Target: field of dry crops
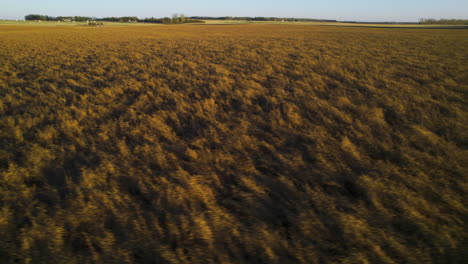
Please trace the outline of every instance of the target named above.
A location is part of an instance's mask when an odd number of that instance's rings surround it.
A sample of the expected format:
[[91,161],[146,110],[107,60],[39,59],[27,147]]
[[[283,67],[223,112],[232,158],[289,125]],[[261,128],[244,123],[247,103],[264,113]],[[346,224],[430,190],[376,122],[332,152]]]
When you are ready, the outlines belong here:
[[0,26],[0,263],[426,263],[460,263],[467,258],[467,227],[468,101],[468,30],[387,29],[278,25],[187,25],[183,26],[73,27]]

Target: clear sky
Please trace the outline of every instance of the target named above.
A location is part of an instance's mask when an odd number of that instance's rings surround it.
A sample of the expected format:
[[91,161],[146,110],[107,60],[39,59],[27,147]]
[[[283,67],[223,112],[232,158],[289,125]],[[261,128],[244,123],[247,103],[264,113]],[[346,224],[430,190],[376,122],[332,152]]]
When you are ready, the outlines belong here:
[[21,19],[28,14],[40,14],[54,16],[72,16],[76,15],[101,17],[112,16],[165,17],[177,13],[182,13],[189,16],[264,16],[310,18],[367,21],[416,21],[420,18],[468,18],[468,0],[200,0],[196,1],[184,0],[84,0],[73,1],[61,0],[0,0],[0,19]]

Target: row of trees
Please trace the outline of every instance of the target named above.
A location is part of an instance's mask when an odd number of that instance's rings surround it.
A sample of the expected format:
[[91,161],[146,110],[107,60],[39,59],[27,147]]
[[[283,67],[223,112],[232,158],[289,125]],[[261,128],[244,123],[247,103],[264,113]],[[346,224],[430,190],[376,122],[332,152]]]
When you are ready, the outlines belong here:
[[428,18],[430,19],[421,18],[419,21],[420,24],[434,24],[453,25],[468,25],[468,19],[442,19],[436,20],[438,19],[434,19]]
[[192,23],[204,23],[204,21],[199,19],[195,19],[194,17],[187,17],[183,14],[175,14],[170,18],[166,17],[163,19],[163,23],[168,24],[175,24]]
[[70,22],[74,21],[79,22],[95,21],[116,22],[134,22],[149,23],[172,24],[195,23],[204,23],[204,21],[196,19],[191,18],[187,18],[184,14],[174,14],[171,18],[167,17],[163,18],[148,18],[140,19],[136,16],[114,17],[107,17],[101,18],[78,16],[62,16],[54,17],[45,15],[32,14],[25,16],[25,20],[34,21],[59,21]]
[[120,22],[138,22],[139,18],[135,16],[117,17],[110,17],[98,18],[94,17],[78,16],[61,16],[55,17],[51,16],[34,14],[30,14],[30,15],[25,16],[25,20],[34,21],[38,20],[45,21],[59,21],[70,22],[74,21],[78,22],[95,21]]
[[175,14],[171,17],[157,18],[153,18],[155,17],[140,19],[136,16],[114,17],[107,17],[101,18],[78,16],[61,16],[55,17],[44,15],[31,14],[26,16],[25,15],[25,20],[32,20],[55,21],[75,21],[79,22],[94,21],[121,22],[134,22],[151,23],[172,24],[195,23],[204,23],[203,19],[204,20],[236,20],[259,21],[283,21],[306,22],[336,22],[336,20],[325,20],[301,18],[289,18],[267,17],[233,17],[229,16],[219,17],[215,17],[197,16],[187,17],[183,14]]
[[25,16],[25,20],[38,20],[45,21],[54,20],[58,20],[56,19],[58,18],[45,15],[31,14]]
[[83,22],[95,20],[96,19],[91,17],[77,16],[60,16],[55,19],[51,19],[53,20],[62,21],[70,21]]
[[192,17],[187,17],[183,14],[175,14],[171,17],[173,18],[168,17],[160,18],[153,18],[155,17],[140,19],[139,18],[138,22],[147,23],[168,24],[173,24],[194,23],[205,23],[204,21],[199,19],[195,19]]
[[[338,22],[335,20],[326,20],[302,18],[289,18],[267,17],[233,17],[229,16],[219,17],[215,17],[197,16],[187,17],[183,14],[174,14],[171,18],[167,17],[161,18],[153,18],[155,17],[140,19],[136,16],[114,17],[108,17],[100,18],[81,16],[60,16],[56,17],[44,15],[31,14],[25,16],[25,20],[36,21],[36,20],[45,21],[74,21],[78,22],[95,21],[120,22],[134,22],[151,23],[172,24],[195,23],[204,23],[204,20],[236,20],[259,21],[283,21],[306,22]],[[468,25],[468,19],[431,19],[421,18],[418,24],[436,24],[459,25]],[[351,23],[355,21],[347,21]]]
[[25,20],[32,21],[40,20],[41,21],[69,21],[84,22],[93,20],[97,19],[92,17],[78,16],[61,16],[55,17],[51,16],[34,14],[30,14],[25,16]]
[[336,20],[313,19],[305,18],[297,18],[275,17],[236,17],[228,16],[218,17],[196,16],[192,16],[191,19],[215,20],[237,20],[258,21],[284,21],[305,22],[336,22]]
[[99,21],[116,22],[137,22],[139,21],[138,17],[134,16],[127,16],[123,17],[108,17],[97,19],[95,20]]

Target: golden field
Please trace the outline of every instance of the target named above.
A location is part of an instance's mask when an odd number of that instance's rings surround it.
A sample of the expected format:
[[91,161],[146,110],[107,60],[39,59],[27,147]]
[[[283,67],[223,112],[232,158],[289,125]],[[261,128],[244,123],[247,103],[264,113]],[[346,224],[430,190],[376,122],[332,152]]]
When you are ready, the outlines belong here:
[[391,29],[280,25],[203,25],[100,27],[5,26],[0,26],[0,263],[426,263],[460,263],[467,258],[467,227],[468,101],[468,30]]

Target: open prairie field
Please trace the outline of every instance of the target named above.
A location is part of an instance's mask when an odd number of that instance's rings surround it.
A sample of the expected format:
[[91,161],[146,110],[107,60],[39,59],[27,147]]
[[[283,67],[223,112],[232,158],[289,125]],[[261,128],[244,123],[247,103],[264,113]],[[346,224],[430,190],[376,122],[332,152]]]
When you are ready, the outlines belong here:
[[3,25],[0,32],[0,263],[368,263],[462,263],[467,256],[468,93],[468,30],[393,29],[279,25],[204,25],[101,27],[48,27]]

